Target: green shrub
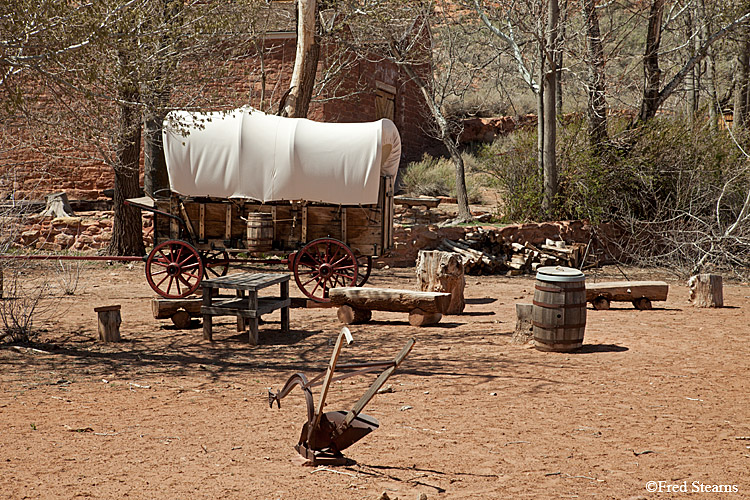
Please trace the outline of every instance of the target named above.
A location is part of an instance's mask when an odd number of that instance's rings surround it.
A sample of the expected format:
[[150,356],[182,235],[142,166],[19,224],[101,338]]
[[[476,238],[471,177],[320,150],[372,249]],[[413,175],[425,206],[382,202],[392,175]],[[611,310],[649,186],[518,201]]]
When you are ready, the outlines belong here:
[[495,142],[479,149],[476,169],[493,179],[492,185],[499,190],[500,202],[502,206],[498,208],[502,219],[507,222],[526,221],[539,219],[541,215],[542,195],[542,179],[537,167],[536,152],[536,134],[532,131],[521,129],[512,134],[498,138]]
[[[406,194],[412,196],[443,196],[456,197],[455,187],[456,181],[455,167],[450,158],[436,157],[425,154],[421,161],[410,163],[400,181],[401,190]],[[471,155],[464,153],[462,157],[464,161],[466,182],[468,199],[470,203],[477,203],[481,201],[477,179],[473,173],[476,162]]]

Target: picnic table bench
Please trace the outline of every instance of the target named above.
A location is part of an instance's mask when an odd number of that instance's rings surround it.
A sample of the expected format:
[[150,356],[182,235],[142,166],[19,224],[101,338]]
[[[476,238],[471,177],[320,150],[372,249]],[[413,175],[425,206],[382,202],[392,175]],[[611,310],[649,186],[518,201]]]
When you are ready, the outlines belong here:
[[666,301],[668,293],[668,283],[661,281],[622,281],[615,282],[586,283],[586,301],[592,303],[593,307],[598,310],[604,310],[609,309],[610,301],[622,301],[631,302],[636,309],[643,310],[652,309],[652,301]]

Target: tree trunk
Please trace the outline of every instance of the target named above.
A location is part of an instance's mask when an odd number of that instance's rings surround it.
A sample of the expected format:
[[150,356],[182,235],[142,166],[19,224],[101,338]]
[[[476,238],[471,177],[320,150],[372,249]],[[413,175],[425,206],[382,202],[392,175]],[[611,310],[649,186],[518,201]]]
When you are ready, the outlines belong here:
[[465,179],[465,167],[463,159],[460,152],[451,137],[446,138],[443,142],[449,150],[450,155],[455,167],[456,191],[458,214],[458,219],[462,221],[470,221],[472,218],[468,200],[468,196]]
[[691,71],[706,57],[711,46],[750,19],[750,11],[745,13],[720,29],[704,37],[696,52],[665,86],[659,91],[661,74],[658,64],[658,54],[660,42],[662,20],[665,0],[654,0],[650,11],[646,45],[644,56],[644,67],[645,81],[643,98],[639,115],[629,128],[635,128],[653,118],[663,102],[677,90]]
[[[706,61],[705,82],[707,94],[709,115],[709,123],[710,129],[714,131],[718,130],[719,114],[721,112],[717,98],[715,75],[715,63],[713,55],[713,50],[707,48],[706,57]],[[711,21],[706,13],[704,0],[700,0],[697,7],[698,13],[698,20],[701,25],[699,37],[701,44],[705,44],[709,37],[711,32]]]
[[587,33],[588,71],[588,105],[587,110],[589,141],[594,151],[600,152],[602,145],[608,141],[607,122],[607,107],[605,95],[606,90],[604,64],[604,55],[598,16],[595,7],[595,0],[583,0],[583,11],[586,18]]
[[316,37],[317,0],[298,0],[298,11],[297,43],[294,68],[290,84],[290,92],[285,103],[283,115],[291,117],[304,118],[307,114],[312,95],[320,52],[320,46]]
[[111,240],[108,251],[110,255],[145,255],[145,248],[143,242],[141,213],[140,209],[124,204],[125,199],[140,196],[139,173],[140,146],[141,140],[141,115],[138,108],[131,103],[138,102],[139,95],[134,87],[127,87],[120,90],[120,113],[119,134],[116,147],[116,164],[114,168],[114,217]]
[[563,73],[564,53],[562,49],[564,42],[567,23],[568,7],[568,0],[564,0],[562,7],[560,10],[558,26],[558,44],[555,56],[556,78],[556,115],[558,119],[561,119],[563,115]]
[[737,70],[735,76],[735,87],[733,121],[733,127],[740,128],[746,126],[747,122],[750,96],[749,86],[750,74],[750,29],[744,27],[743,31],[737,59]]
[[[686,114],[690,123],[693,124],[695,120],[695,114],[697,113],[699,105],[699,68],[695,67],[685,76],[686,102]],[[692,38],[693,42],[689,52],[692,58],[700,46],[700,41],[698,37],[694,37],[697,14],[697,8],[695,12],[688,12],[686,16],[686,32],[685,36],[687,40]]]
[[661,37],[662,20],[665,0],[653,0],[648,19],[648,24],[645,51],[644,52],[644,76],[645,82],[641,107],[637,123],[644,123],[654,117],[661,103],[659,99],[659,95],[661,80],[661,71],[659,67],[659,52]]
[[556,164],[556,119],[557,69],[555,65],[559,48],[558,32],[559,10],[558,0],[549,0],[548,6],[547,35],[546,45],[548,54],[546,58],[549,68],[545,73],[543,82],[544,92],[544,112],[545,118],[543,127],[544,131],[543,159],[544,167],[544,196],[543,209],[548,215],[552,215],[558,188],[558,180]]
[[169,188],[169,181],[166,164],[163,143],[162,130],[165,113],[161,112],[156,112],[152,117],[146,120],[144,127],[145,132],[144,143],[144,190],[146,194],[152,197],[158,196],[167,196]]
[[539,63],[539,77],[540,83],[539,88],[536,94],[537,120],[537,159],[538,175],[542,182],[542,190],[544,186],[545,165],[544,150],[545,111],[544,100],[545,87],[544,82],[546,63],[544,56],[545,49],[542,42],[540,48]]

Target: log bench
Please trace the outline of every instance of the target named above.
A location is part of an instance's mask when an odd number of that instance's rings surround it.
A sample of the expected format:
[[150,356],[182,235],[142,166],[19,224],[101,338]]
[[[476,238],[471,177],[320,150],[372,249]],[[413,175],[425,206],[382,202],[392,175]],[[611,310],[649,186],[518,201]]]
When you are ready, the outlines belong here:
[[333,305],[338,306],[337,317],[345,324],[356,324],[365,323],[371,319],[373,310],[409,313],[409,323],[414,326],[425,326],[438,323],[450,304],[451,297],[450,293],[363,287],[342,287],[329,289],[329,296]]
[[425,197],[415,197],[396,196],[394,199],[394,204],[404,206],[408,208],[412,208],[416,206],[423,206],[427,209],[434,208],[438,207],[441,202],[441,198]]
[[637,310],[648,310],[652,309],[652,301],[666,301],[668,293],[668,284],[661,281],[624,281],[622,282],[612,282],[590,283],[586,283],[586,301],[592,303],[594,309],[601,310],[609,309],[611,301],[622,301],[631,302]]
[[152,311],[155,319],[165,319],[169,318],[178,329],[185,329],[189,327],[192,318],[201,316],[202,297],[194,297],[192,298],[175,299],[157,298],[152,299]]

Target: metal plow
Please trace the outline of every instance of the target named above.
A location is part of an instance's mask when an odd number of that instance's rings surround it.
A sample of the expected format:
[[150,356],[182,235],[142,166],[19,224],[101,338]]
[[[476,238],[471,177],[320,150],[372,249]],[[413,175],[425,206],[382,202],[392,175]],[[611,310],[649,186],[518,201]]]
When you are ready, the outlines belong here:
[[[410,339],[398,355],[392,361],[337,365],[337,361],[344,342],[350,344],[354,341],[348,328],[344,327],[338,337],[327,369],[310,380],[302,373],[293,374],[280,391],[275,394],[270,388],[268,394],[270,408],[275,401],[280,409],[280,402],[296,385],[300,386],[305,396],[307,409],[307,421],[303,426],[299,441],[295,448],[300,455],[310,461],[312,465],[342,465],[348,462],[341,452],[380,426],[375,418],[360,413],[409,353],[415,343],[414,339]],[[323,412],[330,385],[333,381],[382,370],[383,370],[360,399],[347,411],[335,411]],[[318,386],[322,386],[317,406],[315,406],[311,389]],[[337,370],[345,373],[336,374]]]

